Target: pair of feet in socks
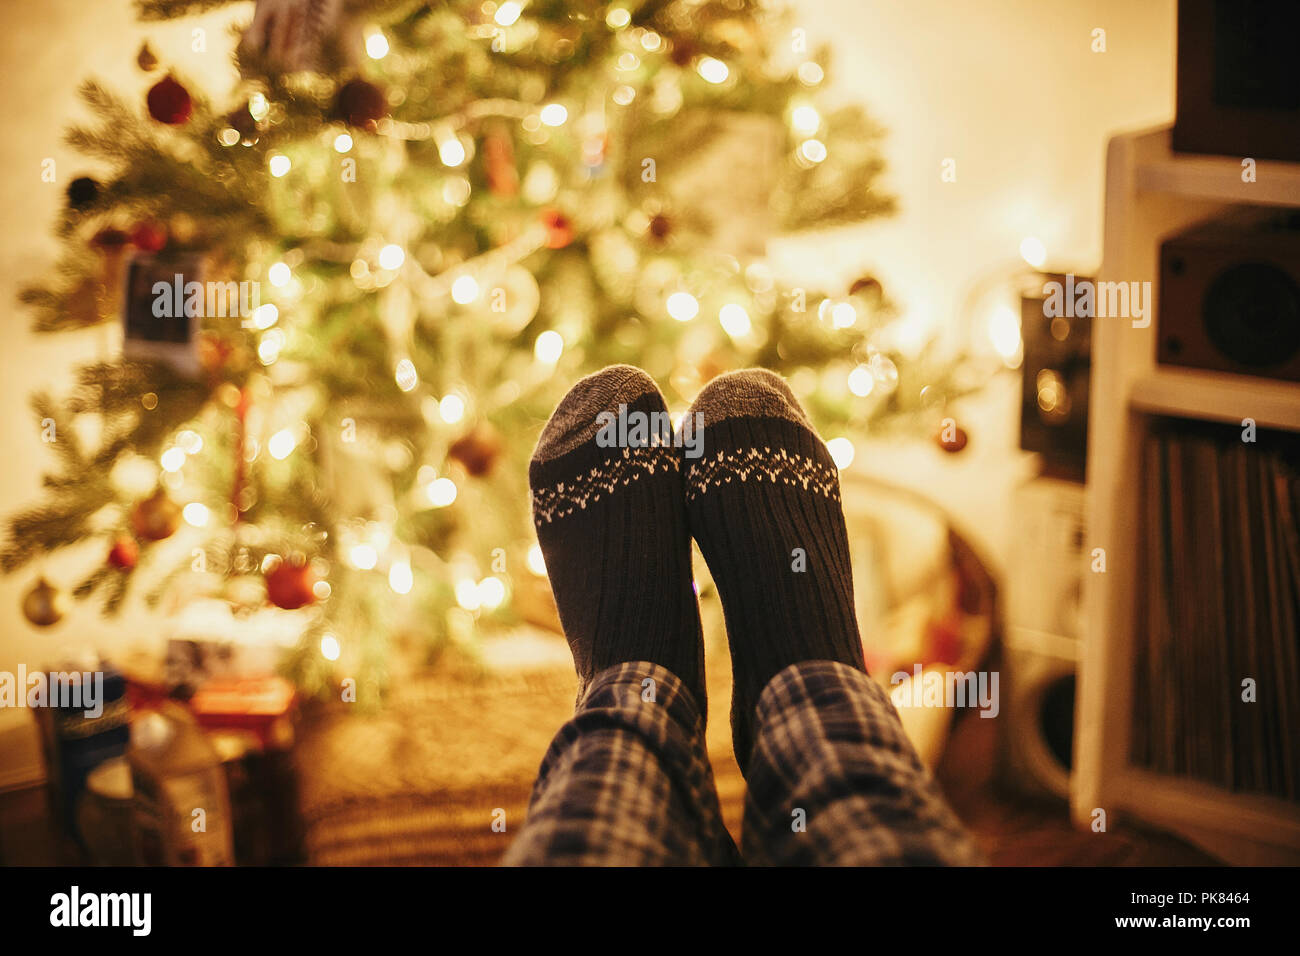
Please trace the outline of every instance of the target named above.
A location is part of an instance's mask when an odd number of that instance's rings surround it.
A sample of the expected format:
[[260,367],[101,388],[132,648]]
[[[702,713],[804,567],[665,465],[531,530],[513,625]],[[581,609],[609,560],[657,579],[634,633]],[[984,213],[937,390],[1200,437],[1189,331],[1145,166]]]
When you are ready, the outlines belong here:
[[642,659],[665,667],[684,681],[704,714],[706,707],[702,632],[691,567],[690,539],[696,538],[723,602],[734,677],[732,724],[737,760],[744,769],[752,746],[754,706],[763,687],[786,666],[806,660],[832,660],[866,671],[854,612],[849,552],[835,463],[785,382],[765,369],[720,375],[701,391],[683,421],[704,427],[679,447],[650,427],[636,447],[609,447],[609,415],[654,422],[666,419],[665,400],[648,374],[632,366],[614,366],[580,380],[560,403],[542,433],[529,468],[534,520],[561,621],[583,686],[605,667]]

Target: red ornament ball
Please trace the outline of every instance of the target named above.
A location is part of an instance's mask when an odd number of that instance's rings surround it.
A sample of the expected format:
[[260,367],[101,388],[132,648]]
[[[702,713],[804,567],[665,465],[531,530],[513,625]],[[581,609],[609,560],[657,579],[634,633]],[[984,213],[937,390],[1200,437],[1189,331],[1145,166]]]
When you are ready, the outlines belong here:
[[965,449],[970,439],[965,429],[949,420],[942,425],[935,437],[936,442],[943,451],[950,453],[958,453]]
[[169,125],[179,125],[188,121],[192,114],[193,106],[192,98],[184,86],[169,75],[161,80],[150,89],[147,95],[148,110],[152,118],[161,123]]
[[287,610],[295,610],[315,602],[316,598],[314,587],[318,580],[309,563],[300,556],[289,559],[281,560],[265,574],[267,597],[276,607]]
[[546,246],[551,249],[558,249],[563,248],[571,243],[574,237],[574,231],[572,221],[563,213],[555,209],[545,209],[541,215],[541,220],[547,231]]
[[647,227],[647,232],[653,239],[659,242],[663,242],[667,240],[673,229],[673,225],[670,219],[666,215],[660,214],[656,214],[650,217]]
[[448,450],[448,457],[456,461],[473,477],[482,477],[491,472],[502,452],[502,442],[496,431],[490,425],[482,424],[475,427],[455,441]]
[[675,65],[683,68],[689,66],[699,51],[698,45],[691,40],[683,37],[676,37],[671,42],[670,58]]
[[377,122],[387,114],[388,105],[384,92],[377,86],[361,79],[353,79],[344,84],[338,92],[335,109],[337,116],[349,125],[357,128],[372,129]]
[[138,562],[139,552],[138,544],[133,538],[123,535],[115,540],[108,555],[108,561],[111,566],[125,570],[133,569]]
[[160,224],[153,222],[142,222],[135,227],[130,234],[130,241],[136,248],[144,252],[155,253],[160,251],[167,245],[167,232]]
[[875,278],[871,276],[864,276],[854,281],[851,285],[849,291],[849,295],[857,295],[874,296],[878,298],[883,294],[883,289],[880,282]]

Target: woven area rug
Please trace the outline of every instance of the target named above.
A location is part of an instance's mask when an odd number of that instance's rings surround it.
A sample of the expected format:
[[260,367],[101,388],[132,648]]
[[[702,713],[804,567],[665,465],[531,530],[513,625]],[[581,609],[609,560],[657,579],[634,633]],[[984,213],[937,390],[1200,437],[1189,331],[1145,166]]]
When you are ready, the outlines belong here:
[[[492,865],[498,862],[523,821],[535,773],[555,731],[572,713],[577,682],[563,638],[536,632],[503,638],[499,662],[476,673],[456,673],[441,669],[406,678],[377,713],[354,712],[341,705],[311,712],[301,727],[296,757],[309,863],[316,865]],[[727,824],[738,837],[744,784],[731,752],[727,713],[731,689],[725,647],[709,647],[710,694],[716,716],[709,724],[709,746]]]

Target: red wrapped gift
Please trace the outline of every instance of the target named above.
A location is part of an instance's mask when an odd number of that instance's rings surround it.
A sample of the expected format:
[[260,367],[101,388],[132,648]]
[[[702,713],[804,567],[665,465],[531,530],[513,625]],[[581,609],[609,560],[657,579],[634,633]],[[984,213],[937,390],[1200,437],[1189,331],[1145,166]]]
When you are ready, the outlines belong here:
[[202,727],[211,730],[239,730],[254,734],[264,750],[286,750],[293,744],[293,720],[296,695],[293,687],[286,679],[274,677],[239,679],[210,679],[200,685],[187,703]]

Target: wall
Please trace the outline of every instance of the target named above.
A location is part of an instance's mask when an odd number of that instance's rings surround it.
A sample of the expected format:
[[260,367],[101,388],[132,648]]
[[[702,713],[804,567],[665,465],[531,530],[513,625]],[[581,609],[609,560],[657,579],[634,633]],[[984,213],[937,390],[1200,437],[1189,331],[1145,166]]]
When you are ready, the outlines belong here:
[[[806,266],[822,264],[829,279],[849,282],[865,269],[875,271],[921,333],[966,322],[961,309],[973,285],[1003,264],[1016,262],[1023,237],[1041,238],[1048,252],[1047,267],[1086,273],[1100,264],[1103,154],[1110,133],[1172,121],[1174,105],[1174,0],[1053,0],[980,0],[874,0],[867,2],[802,0],[797,21],[813,39],[830,39],[834,56],[830,75],[834,97],[859,101],[887,130],[888,185],[899,200],[901,213],[887,221],[838,230],[835,243],[819,241]],[[956,182],[941,182],[941,165],[947,157],[956,160]],[[1092,53],[1092,30],[1105,29],[1106,53]]]

